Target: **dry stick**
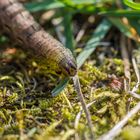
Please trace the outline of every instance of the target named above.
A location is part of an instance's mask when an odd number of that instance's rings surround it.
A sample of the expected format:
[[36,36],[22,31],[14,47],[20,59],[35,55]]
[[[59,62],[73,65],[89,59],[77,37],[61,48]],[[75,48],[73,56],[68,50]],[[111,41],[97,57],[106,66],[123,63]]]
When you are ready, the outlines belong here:
[[139,70],[137,66],[135,58],[133,56],[132,61],[133,65],[135,73],[136,73],[136,75],[138,83],[140,83],[140,77]]
[[121,47],[121,52],[124,64],[124,70],[125,76],[127,79],[126,80],[128,79],[128,84],[127,81],[126,82],[126,86],[124,87],[129,88],[124,90],[128,91],[129,90],[131,78],[130,75],[130,65],[128,53],[126,46],[126,40],[124,35],[121,35],[120,42],[120,47],[121,45],[120,49]]
[[84,23],[82,27],[81,28],[81,29],[78,33],[75,40],[76,40],[77,43],[80,41],[84,34],[87,27],[87,23],[88,22]]
[[61,18],[56,18],[52,20],[52,24],[53,24],[57,35],[59,39],[62,43],[63,44],[65,44],[65,39],[66,41],[65,37],[64,37],[62,32],[63,28],[62,24],[61,24],[63,19]]
[[137,91],[140,84],[140,76],[138,68],[136,62],[135,58],[133,56],[132,61],[133,66],[137,79],[137,83],[136,84],[131,91],[128,92],[134,97],[140,99],[140,95],[135,92]]
[[[124,63],[124,67],[125,77],[129,80],[128,87],[130,84],[131,79],[130,76],[130,64],[128,55],[128,51],[127,51],[125,43],[126,41],[124,35],[123,36],[122,34],[120,43],[121,45],[121,50]],[[133,65],[135,73],[136,73],[137,81],[138,81],[134,87],[133,88],[131,92],[130,89],[127,90],[129,94],[130,93],[133,97],[140,99],[140,95],[135,92],[137,91],[140,84],[140,77],[138,68],[136,62],[135,58],[133,56],[132,61]]]
[[[62,94],[66,102],[71,110],[73,109],[71,104],[66,95],[63,91]],[[66,92],[65,88],[64,91]]]
[[[76,117],[74,125],[75,129],[79,128],[78,127],[79,122],[82,114],[83,113],[83,109],[82,107],[80,111],[76,116]],[[93,101],[85,106],[88,108],[97,101]],[[75,135],[75,139],[78,140],[79,138],[77,132]]]
[[112,128],[109,132],[98,139],[99,140],[113,140],[121,131],[121,130],[131,117],[135,114],[140,110],[140,101],[128,114],[123,118],[125,119],[123,119]]
[[[76,115],[75,124],[75,129],[77,129],[79,122],[81,116],[83,112],[83,109],[81,109],[79,113]],[[88,108],[97,101],[93,101],[85,106]]]
[[87,108],[86,105],[86,103],[85,103],[83,95],[81,91],[80,84],[79,80],[78,75],[76,75],[73,77],[73,81],[74,83],[75,89],[79,97],[80,101],[82,105],[82,107],[85,113],[87,120],[90,132],[91,138],[93,140],[94,139],[93,128],[93,127],[91,119],[90,113]]

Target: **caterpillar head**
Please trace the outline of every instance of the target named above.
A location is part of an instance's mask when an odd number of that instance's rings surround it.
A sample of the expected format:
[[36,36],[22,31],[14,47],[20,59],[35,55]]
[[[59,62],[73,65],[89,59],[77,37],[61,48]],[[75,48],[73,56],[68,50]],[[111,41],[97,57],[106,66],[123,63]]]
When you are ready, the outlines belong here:
[[76,61],[71,52],[69,49],[65,49],[63,52],[63,56],[60,62],[59,61],[59,66],[63,74],[67,76],[72,76],[76,75],[77,71],[77,66]]
[[62,46],[61,47],[57,46],[59,47],[52,47],[47,54],[45,58],[45,60],[44,64],[47,64],[50,68],[51,70],[56,72],[57,73],[62,73],[62,75],[70,77],[76,75],[77,71],[77,66],[76,61],[70,50]]

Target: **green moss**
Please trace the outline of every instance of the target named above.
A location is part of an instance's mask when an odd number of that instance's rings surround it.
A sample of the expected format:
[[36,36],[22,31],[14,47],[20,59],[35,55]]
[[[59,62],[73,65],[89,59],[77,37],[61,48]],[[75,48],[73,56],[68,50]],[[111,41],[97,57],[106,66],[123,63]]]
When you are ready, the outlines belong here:
[[123,130],[121,134],[122,138],[122,139],[127,140],[139,140],[140,136],[140,127],[139,126],[135,127],[129,126],[127,127]]
[[[71,80],[69,84],[63,93],[54,98],[50,97],[50,92],[54,87],[57,81],[55,80],[57,79],[56,75],[51,75],[42,73],[41,69],[37,65],[34,67],[30,66],[27,62],[24,67],[25,71],[14,68],[14,72],[12,74],[8,73],[8,72],[1,76],[0,85],[1,83],[0,92],[0,106],[4,109],[0,109],[0,134],[3,139],[19,139],[21,136],[21,134],[28,139],[32,139],[43,140],[47,137],[49,139],[56,138],[54,139],[59,139],[67,137],[71,139],[74,135],[78,135],[81,139],[86,139],[89,135],[89,131],[86,122],[85,116],[86,115],[82,114],[78,125],[75,130],[75,120],[77,115],[81,108],[81,104],[74,89],[72,81]],[[123,78],[123,65],[121,59],[114,59],[112,60],[107,60],[98,68],[87,63],[82,68],[78,73],[80,78],[81,86],[82,90],[86,103],[89,103],[94,100],[95,102],[89,107],[91,114],[92,121],[94,125],[94,131],[97,137],[108,131],[110,129],[127,113],[127,108],[128,100],[130,96],[122,90],[118,92],[113,90],[110,86],[110,82],[111,80],[108,74],[115,74],[119,78]],[[138,102],[133,99],[130,103],[130,109]],[[129,125],[137,125],[136,117],[133,121],[129,121]],[[131,83],[133,87],[135,84],[135,75]],[[122,134],[122,137],[126,138],[125,130]],[[113,68],[113,71],[110,69]]]
[[[89,131],[84,113],[82,114],[77,126],[75,126],[76,116],[80,111],[82,107],[76,92],[75,91],[72,80],[69,83],[65,90],[60,94],[56,97],[51,97],[51,92],[52,90],[60,80],[59,74],[54,73],[50,74],[45,68],[44,70],[40,67],[36,61],[32,60],[29,61],[27,56],[21,50],[17,50],[17,54],[8,56],[9,55],[4,55],[0,56],[1,59],[10,59],[10,63],[0,63],[0,139],[5,140],[29,139],[34,140],[53,140],[51,139],[61,140],[78,138],[82,140],[86,140],[89,136]],[[94,62],[85,63],[79,71],[78,69],[78,73],[80,80],[82,92],[86,103],[94,102],[89,108],[91,114],[91,118],[94,126],[94,130],[96,137],[100,136],[106,132],[107,132],[125,116],[127,112],[137,104],[138,100],[131,97],[123,88],[120,90],[114,90],[116,85],[110,85],[113,81],[113,75],[117,80],[124,79],[124,65],[122,60],[117,58],[105,58],[103,62],[97,68],[93,63],[97,65],[98,57],[96,53],[92,56],[95,57]],[[139,125],[138,120],[140,116],[139,112],[134,118],[130,119],[128,123],[118,138],[127,140],[131,139],[135,139],[139,138]],[[133,69],[131,69],[131,88],[135,86],[137,80],[135,75]],[[137,92],[140,93],[140,88]],[[123,83],[121,80],[118,82]]]

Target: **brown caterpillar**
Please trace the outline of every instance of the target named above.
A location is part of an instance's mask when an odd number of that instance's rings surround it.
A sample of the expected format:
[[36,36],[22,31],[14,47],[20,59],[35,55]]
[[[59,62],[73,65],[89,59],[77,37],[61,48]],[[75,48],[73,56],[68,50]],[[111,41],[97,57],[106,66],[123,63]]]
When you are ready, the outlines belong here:
[[52,70],[59,71],[61,71],[64,75],[69,76],[73,76],[76,74],[77,70],[77,66],[74,58],[70,50],[66,49],[62,44],[47,33],[45,31],[34,19],[28,11],[24,8],[22,4],[15,0],[0,0],[0,27],[2,27],[6,33],[10,34],[16,41],[29,49],[33,50],[35,55],[39,58],[39,61],[41,61],[46,64],[44,65],[47,67],[49,66]]

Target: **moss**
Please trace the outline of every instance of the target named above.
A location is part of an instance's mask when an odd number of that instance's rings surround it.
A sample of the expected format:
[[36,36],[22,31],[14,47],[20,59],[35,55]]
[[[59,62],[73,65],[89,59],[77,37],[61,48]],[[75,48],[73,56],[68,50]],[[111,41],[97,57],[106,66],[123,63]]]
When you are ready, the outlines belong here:
[[[53,75],[47,74],[39,68],[37,64],[33,64],[26,62],[25,57],[19,59],[15,61],[13,65],[5,64],[5,72],[0,75],[0,133],[1,138],[4,139],[15,140],[23,137],[27,139],[39,140],[50,139],[58,139],[58,140],[63,138],[72,139],[77,136],[81,139],[87,139],[89,136],[89,132],[86,121],[84,113],[82,114],[78,125],[75,130],[75,120],[77,115],[81,109],[81,104],[74,89],[73,82],[71,81],[63,92],[56,97],[51,97],[50,93],[57,83],[59,83],[60,79],[57,75]],[[132,99],[130,103],[128,101],[131,96],[125,92],[123,88],[120,90],[113,90],[118,88],[115,84],[111,85],[112,82],[114,82],[112,77],[114,77],[118,80],[124,77],[123,66],[122,60],[118,59],[106,59],[98,68],[94,66],[90,63],[86,63],[78,72],[81,84],[83,95],[87,104],[93,101],[94,102],[89,108],[91,115],[92,121],[94,125],[94,130],[96,137],[100,136],[109,130],[120,120],[124,117],[128,110],[132,108],[137,104],[138,100]],[[128,122],[127,126],[138,126],[137,118],[138,119],[140,115],[139,113],[138,115]],[[120,137],[126,139],[129,137],[133,138],[132,133],[130,137],[128,131],[124,130]],[[131,88],[135,85],[136,81],[136,76],[132,74]],[[0,64],[0,70],[2,71],[4,65]],[[118,82],[122,82],[121,80]]]
[[139,126],[135,127],[129,126],[127,127],[123,130],[121,134],[122,138],[122,139],[127,140],[139,140],[140,136],[140,127]]

